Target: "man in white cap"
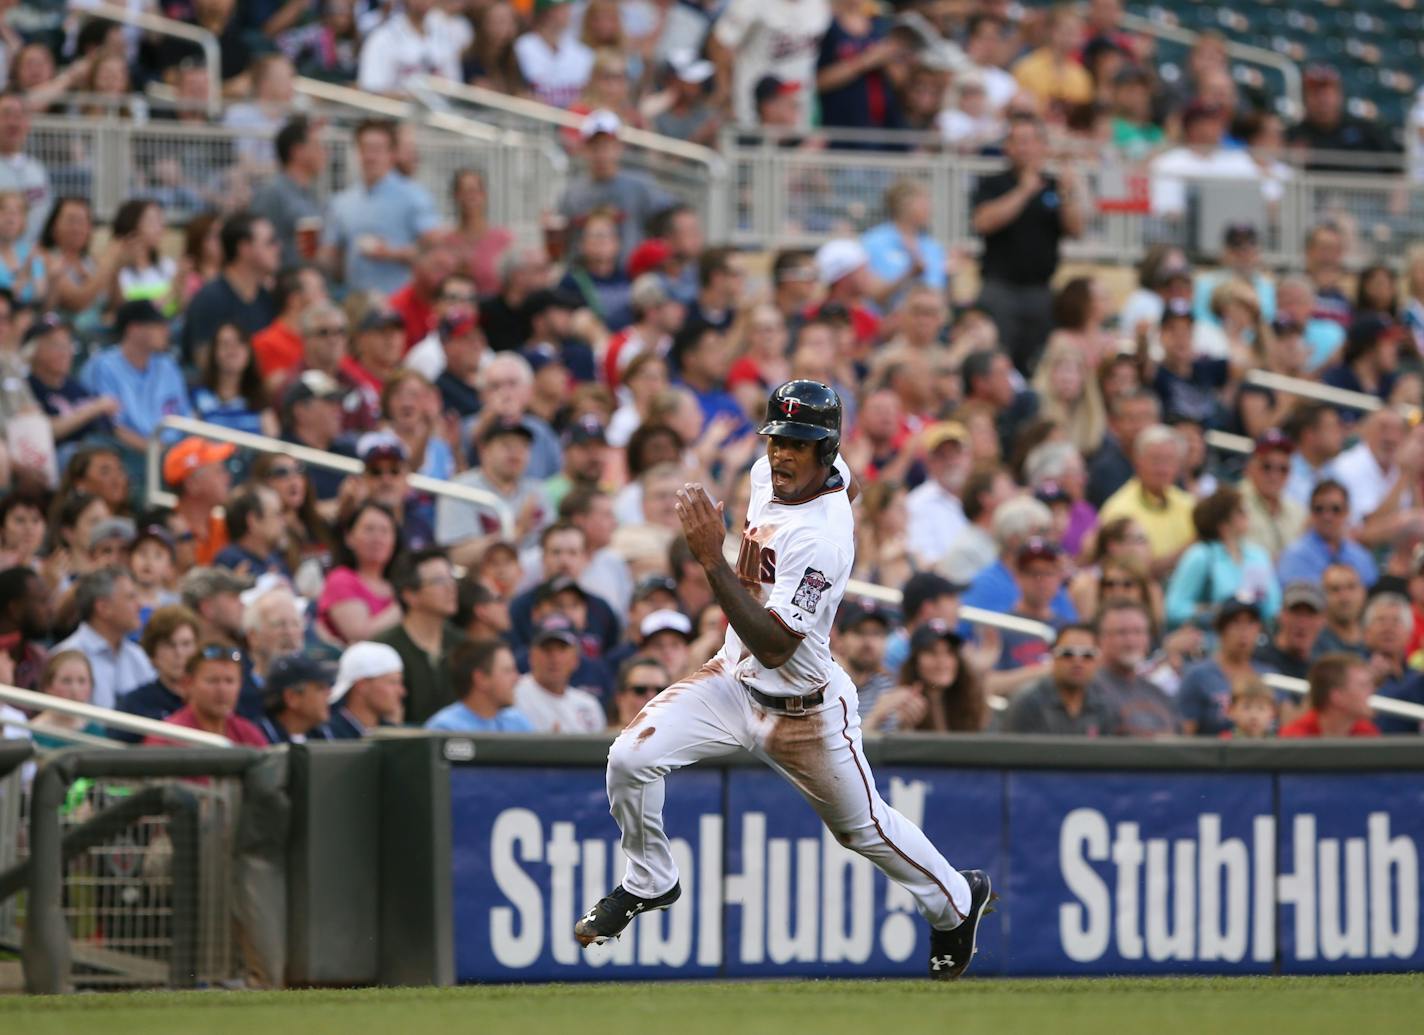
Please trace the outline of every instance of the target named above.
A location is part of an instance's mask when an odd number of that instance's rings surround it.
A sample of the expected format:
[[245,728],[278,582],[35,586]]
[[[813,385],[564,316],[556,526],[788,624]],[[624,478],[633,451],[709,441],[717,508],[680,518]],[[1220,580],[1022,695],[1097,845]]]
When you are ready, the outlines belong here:
[[825,289],[824,299],[814,314],[830,320],[840,314],[849,319],[856,341],[864,345],[874,341],[878,333],[880,321],[873,311],[863,304],[871,291],[874,279],[869,270],[869,256],[857,239],[845,238],[826,242],[815,253],[815,262],[818,278]]
[[571,253],[575,251],[583,223],[594,210],[611,210],[616,214],[620,231],[620,264],[625,263],[632,250],[643,240],[645,222],[652,216],[673,203],[673,198],[647,177],[620,168],[623,146],[619,136],[623,126],[617,115],[604,108],[587,115],[580,128],[586,160],[586,171],[570,183],[559,205],[559,212],[567,221],[569,238],[566,249]]
[[403,716],[403,700],[405,696],[403,661],[395,649],[385,644],[363,641],[349,646],[340,657],[336,679],[330,694],[331,715],[328,725],[332,739],[359,739],[379,725],[398,725]]
[[655,100],[667,106],[652,116],[652,128],[658,133],[705,146],[715,146],[717,134],[721,126],[721,119],[716,110],[709,102],[711,80],[715,73],[715,66],[709,61],[698,58],[691,49],[673,51],[668,56],[668,65],[672,73],[667,89]]
[[667,672],[671,682],[675,682],[690,674],[690,645],[695,636],[690,619],[680,611],[666,609],[652,612],[643,619],[639,629],[641,640],[640,652],[657,660]]

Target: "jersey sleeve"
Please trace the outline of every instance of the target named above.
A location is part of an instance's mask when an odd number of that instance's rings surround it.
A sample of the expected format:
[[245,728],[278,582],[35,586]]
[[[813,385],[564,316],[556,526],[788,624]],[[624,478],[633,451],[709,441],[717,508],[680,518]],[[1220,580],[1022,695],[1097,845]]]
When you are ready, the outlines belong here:
[[788,541],[784,554],[776,560],[776,577],[767,601],[767,609],[780,624],[799,639],[805,637],[816,625],[827,609],[834,606],[833,586],[844,583],[849,571],[849,559],[832,542],[808,528]]
[[756,0],[731,0],[716,21],[713,32],[717,42],[730,49],[735,49],[741,45],[751,30],[756,20]]

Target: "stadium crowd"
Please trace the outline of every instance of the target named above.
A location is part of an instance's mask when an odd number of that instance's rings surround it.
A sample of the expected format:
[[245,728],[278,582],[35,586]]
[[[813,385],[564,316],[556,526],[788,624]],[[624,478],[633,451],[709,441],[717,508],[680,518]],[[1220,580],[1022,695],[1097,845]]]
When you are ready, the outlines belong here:
[[[270,129],[273,169],[238,206],[204,212],[170,235],[163,189],[124,201],[101,237],[88,196],[61,193],[30,145],[30,117],[162,77],[182,99],[204,97],[206,71],[188,49],[91,21],[55,38],[0,32],[9,83],[0,113],[0,682],[261,744],[353,737],[395,723],[451,731],[592,732],[620,728],[661,688],[697,669],[720,647],[725,623],[673,511],[677,488],[700,481],[726,504],[729,536],[740,537],[767,393],[789,377],[832,384],[844,401],[842,453],[860,480],[856,578],[904,591],[898,609],[852,592],[837,620],[834,647],[858,688],[869,730],[1127,735],[1296,736],[1420,732],[1420,723],[1370,712],[1370,693],[1424,705],[1424,252],[1349,272],[1346,228],[1324,221],[1309,230],[1303,270],[1266,268],[1257,225],[1228,226],[1219,268],[1194,268],[1181,246],[1154,244],[1123,299],[1092,271],[1059,272],[1061,243],[1081,233],[1089,205],[1071,139],[1097,139],[1157,163],[1152,208],[1181,206],[1181,179],[1215,174],[1280,180],[1272,147],[1387,151],[1391,135],[1343,113],[1339,78],[1312,68],[1300,122],[1236,97],[1219,39],[1204,37],[1174,89],[1158,80],[1145,42],[1121,31],[1116,0],[1031,13],[1003,3],[920,3],[881,19],[856,2],[613,3],[306,3],[174,0],[149,6],[208,27],[221,39],[225,125]],[[785,127],[787,147],[827,146],[815,128],[937,128],[951,145],[1003,155],[1006,169],[978,181],[969,212],[982,247],[974,297],[955,289],[956,257],[926,230],[939,199],[910,179],[889,186],[881,222],[812,250],[753,256],[708,240],[697,210],[623,164],[622,126],[713,143],[723,123]],[[320,121],[293,111],[294,72],[397,95],[416,71],[447,76],[569,108],[583,119],[567,143],[579,163],[538,246],[487,218],[491,193],[516,189],[471,166],[452,177],[450,220],[413,176],[410,136],[390,121],[356,126],[351,180],[323,202],[316,188],[327,162]],[[176,414],[350,458],[355,474],[159,428]],[[1253,368],[1375,396],[1377,409],[1325,405],[1245,380]],[[961,621],[966,605],[1050,625],[1053,639]],[[172,507],[152,507],[143,485],[153,436]],[[482,490],[500,506],[430,493],[414,476]],[[1308,699],[1275,693],[1260,678],[1271,673],[1310,679]],[[1209,449],[1207,432],[1230,431],[1251,443],[1242,456]]]

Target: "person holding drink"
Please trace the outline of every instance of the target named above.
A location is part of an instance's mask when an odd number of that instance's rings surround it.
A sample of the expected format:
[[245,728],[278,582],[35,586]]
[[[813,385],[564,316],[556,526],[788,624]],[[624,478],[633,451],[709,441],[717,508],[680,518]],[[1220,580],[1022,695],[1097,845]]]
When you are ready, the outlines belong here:
[[316,196],[316,182],[327,161],[326,150],[321,140],[321,125],[302,116],[295,116],[276,134],[275,147],[280,168],[254,195],[250,209],[271,223],[282,250],[282,267],[289,267],[316,260],[322,228],[322,208]]

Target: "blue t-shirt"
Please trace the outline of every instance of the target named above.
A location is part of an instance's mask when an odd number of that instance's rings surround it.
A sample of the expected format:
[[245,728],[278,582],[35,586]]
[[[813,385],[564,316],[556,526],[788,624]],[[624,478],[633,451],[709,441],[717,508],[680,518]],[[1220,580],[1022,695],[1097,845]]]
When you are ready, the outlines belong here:
[[1233,724],[1227,715],[1231,694],[1230,681],[1215,659],[1207,659],[1187,669],[1180,685],[1177,697],[1178,709],[1183,720],[1196,723],[1196,734],[1200,736],[1216,736],[1232,728]]
[[245,398],[239,397],[225,401],[220,399],[215,392],[206,387],[196,387],[192,394],[193,409],[199,419],[225,427],[253,434],[263,434],[260,412],[251,409]]
[[533,733],[534,729],[528,719],[514,707],[505,708],[491,718],[485,718],[476,714],[462,702],[457,701],[443,708],[428,719],[423,728],[430,730],[454,732],[492,732]]
[[[998,632],[1001,644],[1000,656],[995,666],[995,671],[1014,671],[1039,664],[1050,659],[1053,646],[1039,637],[1018,631],[1003,629]],[[1058,629],[1067,624],[1063,619],[1055,615],[1047,623]]]
[[150,356],[144,369],[140,370],[132,365],[117,344],[93,356],[85,365],[79,375],[79,383],[92,394],[113,396],[118,399],[121,407],[116,423],[146,438],[150,437],[163,417],[171,415],[191,416],[187,385],[178,364],[166,353]]
[[1194,360],[1189,376],[1184,378],[1167,369],[1165,365],[1159,366],[1151,386],[1160,399],[1164,417],[1183,417],[1205,426],[1217,423],[1219,405],[1215,393],[1227,384],[1229,379],[1229,363],[1225,360],[1202,357]]

